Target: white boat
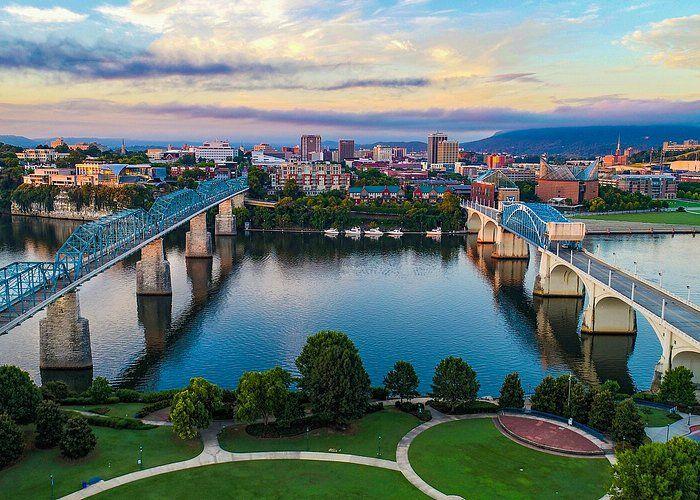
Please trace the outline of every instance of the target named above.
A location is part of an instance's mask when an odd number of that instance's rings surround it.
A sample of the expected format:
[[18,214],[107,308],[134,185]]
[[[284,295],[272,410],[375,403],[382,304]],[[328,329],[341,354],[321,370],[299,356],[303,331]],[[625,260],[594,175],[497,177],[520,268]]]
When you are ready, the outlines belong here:
[[440,227],[427,231],[426,232],[426,236],[433,237],[440,237],[442,233],[442,231]]
[[345,231],[345,234],[349,236],[361,236],[362,234],[362,229],[359,227],[354,227],[350,229]]
[[324,234],[328,236],[336,236],[340,234],[338,230],[335,228],[331,228],[324,231]]
[[397,238],[403,236],[404,233],[402,232],[400,228],[396,228],[398,229],[393,229],[387,232],[386,234],[391,237]]
[[373,237],[381,237],[384,233],[380,230],[376,228],[374,228],[369,230],[364,233],[366,236]]

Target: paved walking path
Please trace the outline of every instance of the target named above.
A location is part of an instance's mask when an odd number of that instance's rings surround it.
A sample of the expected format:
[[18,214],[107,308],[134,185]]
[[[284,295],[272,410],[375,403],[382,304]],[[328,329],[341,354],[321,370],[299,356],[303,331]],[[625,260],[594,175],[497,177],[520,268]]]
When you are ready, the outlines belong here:
[[673,423],[669,426],[657,427],[646,427],[645,431],[648,437],[654,442],[667,442],[667,432],[668,434],[668,439],[678,436],[687,436],[691,431],[690,427],[700,425],[700,415],[693,415],[690,419],[690,426],[689,423],[689,414],[680,412],[677,413],[684,418]]

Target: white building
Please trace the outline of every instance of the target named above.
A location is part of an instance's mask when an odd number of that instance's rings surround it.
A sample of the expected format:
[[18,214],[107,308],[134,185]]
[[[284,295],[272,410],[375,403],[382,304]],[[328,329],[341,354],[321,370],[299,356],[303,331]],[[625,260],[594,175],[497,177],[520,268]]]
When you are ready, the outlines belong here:
[[265,171],[270,167],[286,163],[286,160],[284,158],[280,158],[276,156],[271,156],[266,154],[261,150],[253,150],[251,153],[251,162],[253,166],[262,167]]
[[372,156],[374,161],[382,161],[391,162],[392,158],[392,151],[393,153],[392,147],[388,146],[377,145],[373,148],[373,152]]
[[215,140],[204,142],[202,146],[198,146],[194,148],[195,156],[196,161],[212,161],[220,164],[233,161],[234,155],[234,151],[231,147],[228,141]]
[[31,163],[39,163],[43,164],[54,163],[59,158],[68,156],[68,153],[57,153],[55,149],[25,149],[24,151],[16,153],[16,155],[19,160]]

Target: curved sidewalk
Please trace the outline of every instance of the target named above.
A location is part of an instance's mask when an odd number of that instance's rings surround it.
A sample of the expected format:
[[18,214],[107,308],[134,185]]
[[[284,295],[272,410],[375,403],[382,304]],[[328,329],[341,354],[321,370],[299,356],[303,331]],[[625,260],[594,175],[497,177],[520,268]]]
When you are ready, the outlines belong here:
[[400,471],[398,464],[393,461],[355,455],[318,452],[290,451],[272,452],[234,453],[223,450],[218,444],[218,434],[228,424],[225,422],[217,422],[201,433],[204,446],[203,450],[198,456],[188,460],[158,466],[130,473],[97,483],[61,498],[69,500],[82,499],[142,479],[172,472],[204,466],[217,464],[259,460],[280,460],[291,459],[338,462],[377,467],[396,471]]

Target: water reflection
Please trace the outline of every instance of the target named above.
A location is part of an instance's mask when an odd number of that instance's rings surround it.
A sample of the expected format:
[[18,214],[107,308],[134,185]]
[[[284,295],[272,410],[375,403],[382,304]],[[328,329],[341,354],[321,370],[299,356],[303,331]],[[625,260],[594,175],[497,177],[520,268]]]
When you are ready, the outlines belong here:
[[165,348],[166,338],[170,329],[172,321],[172,296],[149,296],[139,295],[137,298],[137,307],[138,321],[144,332],[145,344],[147,354],[156,355],[161,354]]
[[93,378],[93,368],[86,368],[88,369],[72,370],[42,369],[40,371],[40,383],[45,384],[52,381],[59,381],[65,383],[71,391],[78,393],[85,391],[91,385]]

